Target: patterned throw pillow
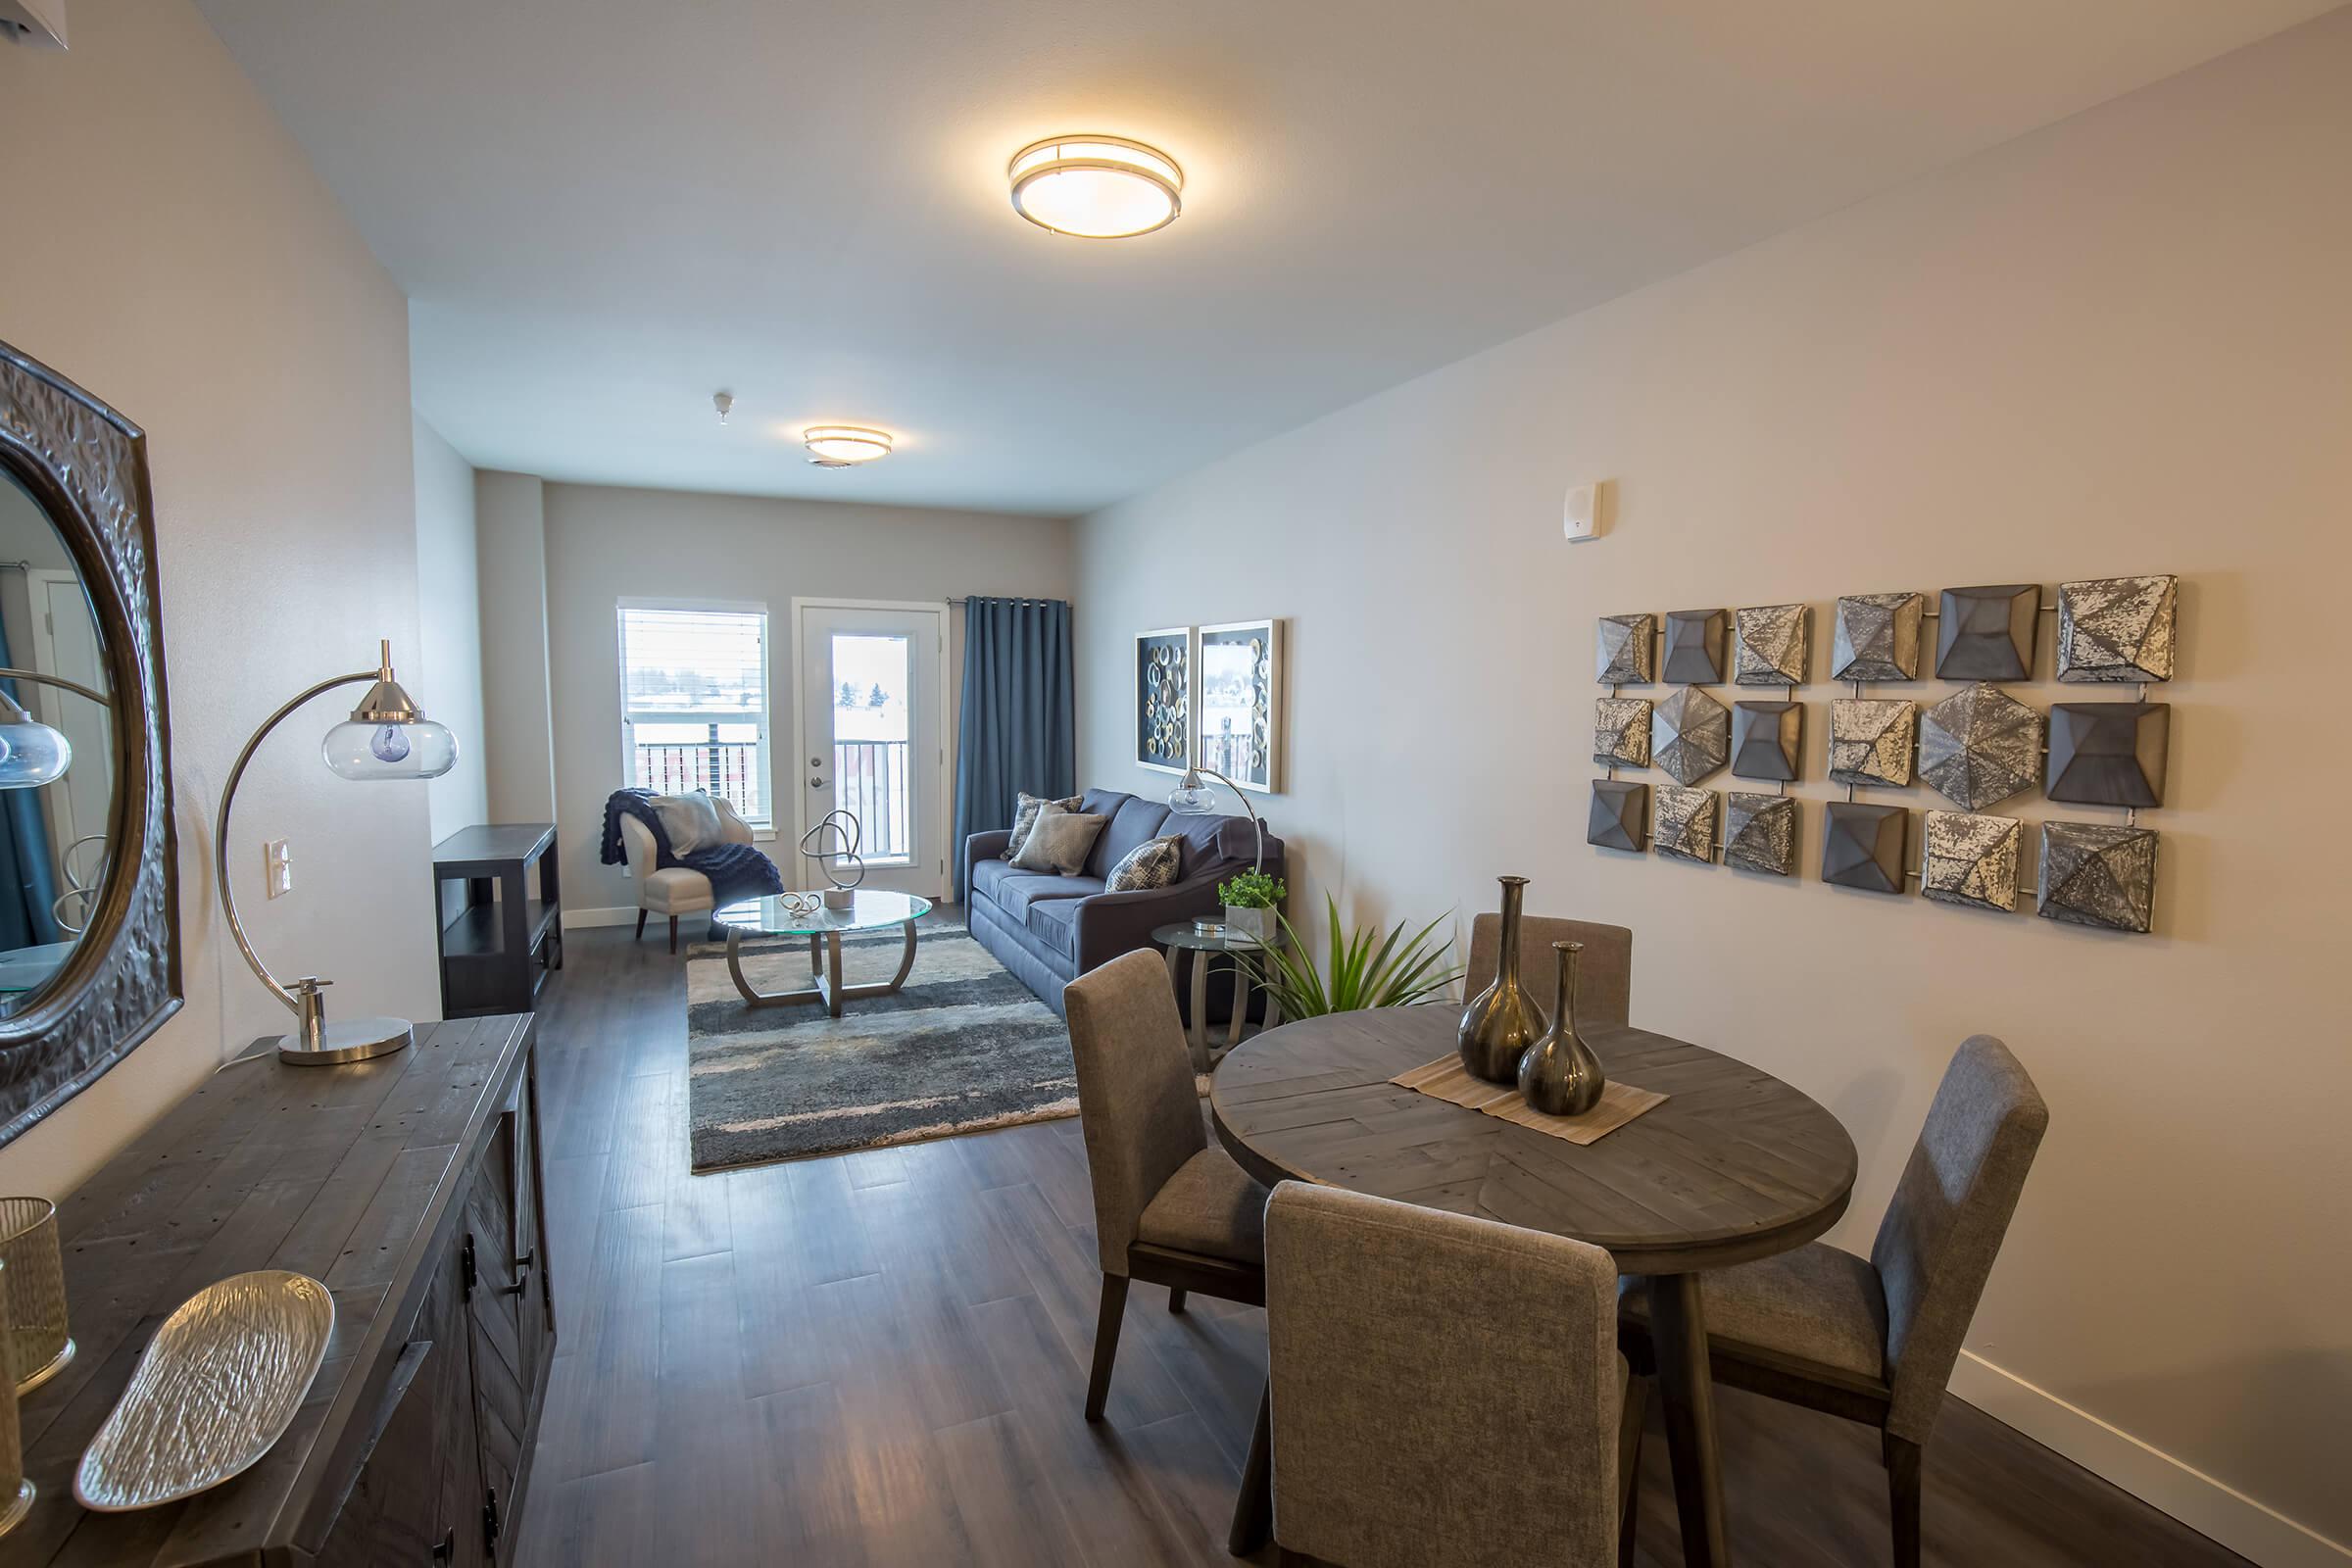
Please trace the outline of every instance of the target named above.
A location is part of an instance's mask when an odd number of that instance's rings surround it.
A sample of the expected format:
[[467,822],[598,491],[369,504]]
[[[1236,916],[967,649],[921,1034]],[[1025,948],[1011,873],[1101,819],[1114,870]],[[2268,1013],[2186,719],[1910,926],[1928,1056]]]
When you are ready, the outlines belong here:
[[1070,876],[1078,874],[1088,858],[1094,843],[1109,818],[1102,814],[1065,812],[1056,803],[1045,803],[1022,850],[1013,862],[1015,868]]
[[[1007,845],[999,858],[1010,861],[1017,857],[1034,826],[1041,807],[1050,803],[1045,799],[1024,793],[1017,794],[1017,808]],[[1051,803],[1069,812],[1077,812],[1082,803],[1082,797],[1071,797]]]
[[1177,879],[1180,867],[1182,837],[1163,837],[1150,840],[1128,853],[1110,871],[1104,888],[1108,892],[1157,889],[1172,885]]

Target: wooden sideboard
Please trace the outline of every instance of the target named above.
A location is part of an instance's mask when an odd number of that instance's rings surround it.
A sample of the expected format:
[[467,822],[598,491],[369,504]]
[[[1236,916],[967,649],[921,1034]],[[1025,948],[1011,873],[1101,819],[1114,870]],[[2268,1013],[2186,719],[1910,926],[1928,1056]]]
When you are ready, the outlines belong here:
[[[489,1568],[510,1563],[555,1341],[538,1138],[533,1018],[522,1014],[420,1025],[411,1050],[336,1068],[285,1065],[264,1047],[223,1068],[60,1205],[74,1361],[22,1405],[27,1472],[39,1489],[31,1513],[0,1543],[0,1568],[40,1563],[187,1568],[215,1564]],[[258,1268],[297,1269],[327,1284],[337,1310],[326,1360],[293,1424],[253,1469],[187,1501],[128,1514],[91,1514],[73,1500],[73,1472],[161,1320],[197,1290],[227,1275]]]

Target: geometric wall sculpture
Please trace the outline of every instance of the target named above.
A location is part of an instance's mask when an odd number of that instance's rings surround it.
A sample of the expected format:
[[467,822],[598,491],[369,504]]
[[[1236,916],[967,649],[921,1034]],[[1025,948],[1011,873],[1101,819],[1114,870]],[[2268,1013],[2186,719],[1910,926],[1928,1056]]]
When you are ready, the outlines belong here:
[[1734,680],[1740,685],[1796,685],[1804,683],[1808,657],[1809,607],[1802,604],[1742,608],[1736,612],[1737,639]]
[[1917,705],[1907,700],[1837,699],[1831,703],[1831,778],[1838,783],[1900,786],[1911,783]]
[[2158,834],[2145,828],[2055,821],[2043,823],[2038,870],[2037,913],[2045,918],[2126,932],[2146,933],[2150,928]]
[[1650,751],[1654,762],[1683,785],[1694,784],[1724,766],[1730,751],[1730,714],[1723,705],[1696,688],[1684,687],[1656,704],[1652,710]]
[[1918,765],[1925,781],[1957,805],[1974,812],[2033,787],[2040,773],[2043,722],[2039,712],[1989,684],[1977,683],[1927,709],[1921,719]]
[[1722,610],[1672,611],[1665,615],[1662,677],[1666,682],[1713,684],[1723,682],[1727,617]]
[[1937,677],[1952,680],[2030,679],[2040,592],[2036,584],[1946,588],[1940,595],[1936,670]]
[[1646,842],[1649,787],[1644,783],[1594,779],[1589,814],[1587,842],[1598,846],[1641,853]]
[[1596,682],[1607,684],[1646,683],[1654,678],[1654,639],[1655,617],[1647,612],[1601,616],[1596,627]]
[[2054,705],[2051,715],[2045,791],[2052,801],[2121,807],[2156,807],[2162,804],[2169,740],[2169,704],[2115,703]]
[[2168,574],[2070,582],[2059,584],[2058,679],[2069,683],[2165,681],[2173,676],[2177,611],[2177,578]]
[[1731,766],[1733,774],[1742,778],[1786,782],[1797,780],[1801,747],[1803,709],[1797,702],[1740,702],[1734,706]]
[[1724,832],[1726,864],[1784,877],[1795,874],[1797,802],[1794,797],[1742,792],[1728,793]]
[[1837,603],[1832,677],[1837,680],[1870,682],[1914,680],[1919,676],[1925,600],[1922,594],[1911,592],[1839,597]]
[[1926,814],[1922,892],[1927,898],[1942,903],[2003,910],[2015,909],[2023,823],[2013,818],[1931,809]]
[[1604,765],[1648,766],[1651,754],[1651,704],[1648,700],[1606,697],[1596,700],[1592,761]]
[[1717,838],[1717,796],[1715,791],[1662,785],[1655,791],[1656,820],[1651,843],[1659,855],[1711,863],[1714,859]]
[[1826,807],[1822,866],[1823,881],[1841,886],[1883,893],[1901,894],[1905,884],[1904,843],[1908,813],[1905,808],[1861,803],[1830,802]]

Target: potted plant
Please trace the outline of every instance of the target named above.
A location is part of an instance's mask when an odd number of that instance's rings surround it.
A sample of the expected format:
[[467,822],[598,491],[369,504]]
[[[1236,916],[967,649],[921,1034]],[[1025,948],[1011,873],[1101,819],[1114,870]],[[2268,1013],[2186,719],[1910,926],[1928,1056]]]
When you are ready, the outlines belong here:
[[1327,894],[1327,959],[1320,966],[1296,928],[1285,918],[1277,916],[1289,940],[1287,946],[1268,945],[1250,958],[1261,982],[1286,1020],[1368,1008],[1411,1005],[1433,1000],[1463,972],[1449,965],[1450,944],[1431,940],[1445,914],[1412,934],[1402,920],[1384,933],[1368,928],[1344,930],[1335,901]]
[[1225,922],[1229,928],[1250,935],[1261,943],[1272,939],[1276,917],[1276,906],[1287,895],[1287,887],[1281,880],[1259,869],[1252,868],[1218,884],[1217,894],[1224,908]]

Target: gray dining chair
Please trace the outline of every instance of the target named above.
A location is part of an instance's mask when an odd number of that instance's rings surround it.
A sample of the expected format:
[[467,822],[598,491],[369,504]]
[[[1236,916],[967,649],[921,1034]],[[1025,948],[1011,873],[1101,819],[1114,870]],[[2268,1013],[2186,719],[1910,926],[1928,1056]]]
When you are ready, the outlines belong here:
[[[1629,1023],[1633,933],[1626,927],[1563,918],[1531,915],[1523,918],[1520,935],[1521,981],[1548,1015],[1554,1000],[1556,956],[1551,944],[1566,941],[1584,944],[1579,963],[1578,1025],[1587,1028],[1621,1027]],[[1495,979],[1500,948],[1500,916],[1492,912],[1476,915],[1472,923],[1464,995],[1475,997]]]
[[[2032,1079],[2000,1040],[1981,1034],[1964,1042],[1948,1066],[1867,1259],[1819,1243],[1753,1263],[1707,1273],[1701,1287],[1713,1380],[1880,1428],[1892,1516],[1893,1559],[1899,1568],[1916,1568],[1921,1556],[1921,1457],[1953,1368],[2047,1124],[2047,1109]],[[1620,1333],[1638,1369],[1650,1371],[1647,1294],[1642,1282],[1630,1280],[1620,1301]]]
[[1273,1539],[1288,1563],[1301,1554],[1348,1568],[1599,1568],[1632,1558],[1633,1482],[1642,1396],[1616,1346],[1617,1272],[1606,1250],[1573,1240],[1336,1189],[1287,1181],[1275,1188],[1266,1212],[1269,1380],[1256,1455],[1270,1455]]
[[1131,1280],[1168,1286],[1171,1311],[1182,1311],[1188,1291],[1260,1306],[1264,1302],[1263,1217],[1266,1191],[1206,1138],[1195,1075],[1167,971],[1156,951],[1148,949],[1123,956],[1068,983],[1063,994],[1094,1197],[1102,1287],[1085,1417],[1100,1421],[1106,1398]]

